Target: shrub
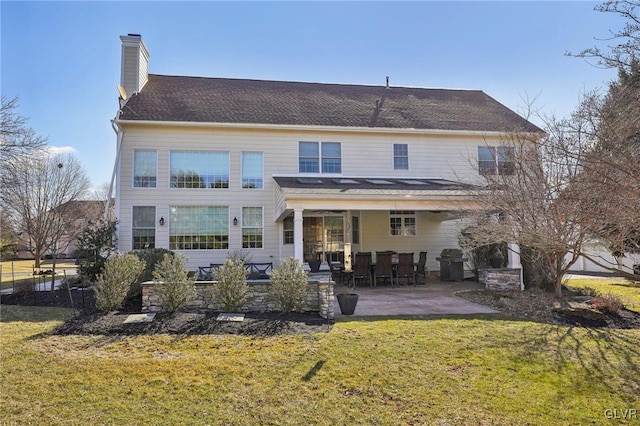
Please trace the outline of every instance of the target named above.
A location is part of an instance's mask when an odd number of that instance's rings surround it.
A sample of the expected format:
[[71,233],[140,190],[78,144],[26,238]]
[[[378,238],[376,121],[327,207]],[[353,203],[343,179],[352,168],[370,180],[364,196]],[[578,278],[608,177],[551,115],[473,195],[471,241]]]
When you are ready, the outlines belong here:
[[136,282],[132,285],[127,297],[128,300],[141,295],[142,291],[141,283],[148,281],[152,281],[154,278],[154,272],[157,265],[162,262],[165,254],[172,256],[174,256],[173,252],[164,248],[156,248],[152,249],[148,249],[130,252],[135,255],[146,264],[146,267]]
[[95,285],[96,302],[96,306],[99,310],[107,312],[115,310],[121,307],[126,298],[131,286],[138,278],[144,269],[145,265],[139,258],[134,255],[129,253],[121,253],[110,256],[105,262],[103,272],[97,277],[97,281]]
[[36,285],[33,279],[29,279],[18,282],[15,286],[14,290],[14,294],[19,297],[23,297],[35,293]]
[[246,280],[247,271],[242,260],[235,260],[227,259],[224,264],[219,267],[216,273],[217,282],[214,287],[213,292],[214,297],[223,307],[225,311],[232,312],[237,312],[244,306],[247,300],[248,286]]
[[284,260],[277,268],[272,271],[271,278],[270,296],[278,306],[282,312],[289,312],[295,310],[300,310],[304,305],[306,297],[306,292],[308,280],[302,265],[298,259],[292,257]]
[[161,262],[157,264],[153,272],[153,277],[159,282],[154,285],[160,299],[162,306],[172,313],[185,306],[187,302],[196,296],[194,279],[188,276],[188,273],[185,267],[186,259],[185,255],[174,255],[169,253],[165,253]]
[[244,263],[249,263],[252,259],[252,255],[249,251],[245,250],[233,250],[228,252],[227,258],[234,261],[239,260],[243,262]]
[[79,264],[79,272],[82,277],[89,281],[95,281],[103,271],[105,263],[110,254],[114,251],[115,232],[117,223],[116,221],[101,221],[96,224],[86,227],[78,238],[78,247],[76,254],[81,260]]
[[610,294],[595,297],[589,302],[593,308],[604,313],[611,313],[609,314],[617,313],[620,309],[624,307],[621,299],[617,296]]

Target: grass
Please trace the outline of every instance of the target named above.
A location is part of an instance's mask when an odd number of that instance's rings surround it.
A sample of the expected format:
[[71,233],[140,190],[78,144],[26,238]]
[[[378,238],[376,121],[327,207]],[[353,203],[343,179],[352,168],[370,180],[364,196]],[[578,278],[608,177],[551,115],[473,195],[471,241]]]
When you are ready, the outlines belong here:
[[633,310],[640,313],[640,284],[635,284],[631,281],[624,278],[607,277],[589,278],[576,276],[566,281],[568,286],[579,288],[593,288],[601,294],[611,294],[619,297],[627,309]]
[[[32,260],[12,260],[0,262],[0,265],[2,273],[0,277],[0,289],[10,288],[23,282],[32,282],[34,277],[33,274],[35,262]],[[76,270],[77,266],[74,260],[64,259],[58,259],[56,262],[56,277],[63,278],[62,270]],[[42,260],[40,270],[52,269],[53,260]],[[40,283],[44,277],[35,276],[36,280],[40,277]],[[52,275],[47,275],[46,278],[50,281]]]
[[[0,424],[272,424],[293,425],[410,424],[545,425],[607,424],[605,409],[640,409],[640,330],[603,330],[562,327],[523,321],[508,321],[497,318],[382,319],[339,322],[326,334],[256,338],[237,336],[61,336],[46,334],[72,314],[69,310],[2,306],[0,329],[2,343],[0,379],[1,399]],[[636,420],[616,419],[618,425]]]

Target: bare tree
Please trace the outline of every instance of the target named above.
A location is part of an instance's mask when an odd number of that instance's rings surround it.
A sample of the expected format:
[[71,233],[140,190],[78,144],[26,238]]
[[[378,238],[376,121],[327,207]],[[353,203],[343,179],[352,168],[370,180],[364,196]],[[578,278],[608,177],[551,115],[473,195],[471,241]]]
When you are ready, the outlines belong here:
[[[584,155],[576,158],[583,170],[580,181],[576,183],[574,197],[583,209],[583,225],[588,227],[591,236],[601,242],[618,259],[630,253],[640,253],[640,211],[637,207],[640,203],[640,64],[636,62],[632,65],[630,73],[621,69],[618,81],[612,82],[606,96],[593,96],[585,98],[578,108],[582,117],[592,123],[591,145],[583,151]],[[617,265],[608,264],[593,257],[587,252],[582,252],[585,257],[604,268],[635,278]]]
[[567,51],[567,55],[585,58],[591,58],[595,59],[598,65],[608,68],[628,69],[631,65],[633,61],[637,61],[640,50],[640,1],[634,0],[611,0],[594,7],[597,12],[616,14],[625,19],[624,26],[618,30],[610,30],[610,34],[604,38],[599,40],[608,43],[605,48],[595,46],[584,50],[576,54]]
[[477,192],[476,200],[483,209],[470,215],[477,225],[472,228],[471,248],[498,242],[516,242],[523,246],[535,249],[540,253],[550,274],[549,280],[554,283],[554,290],[557,297],[562,297],[562,279],[578,258],[582,244],[587,236],[586,229],[581,225],[578,205],[565,195],[573,183],[580,177],[580,167],[573,155],[586,137],[583,133],[571,131],[572,127],[567,126],[566,120],[549,123],[546,135],[516,132],[502,140],[502,147],[486,147],[494,150],[495,167],[479,167],[487,182],[485,190]]
[[2,95],[0,107],[0,166],[3,167],[7,164],[12,162],[18,158],[27,156],[34,152],[43,148],[46,143],[46,139],[35,134],[34,130],[29,127],[26,118],[17,114],[16,110],[18,106],[18,98],[9,99]]
[[40,267],[40,261],[43,255],[49,251],[55,254],[61,249],[57,245],[70,226],[69,219],[72,215],[71,209],[73,205],[70,201],[79,199],[85,195],[90,185],[87,175],[79,161],[71,154],[52,155],[42,150],[38,155],[34,155],[30,158],[20,158],[6,165],[2,178],[2,200],[7,209],[20,224],[30,238],[30,249],[36,261],[36,267]]

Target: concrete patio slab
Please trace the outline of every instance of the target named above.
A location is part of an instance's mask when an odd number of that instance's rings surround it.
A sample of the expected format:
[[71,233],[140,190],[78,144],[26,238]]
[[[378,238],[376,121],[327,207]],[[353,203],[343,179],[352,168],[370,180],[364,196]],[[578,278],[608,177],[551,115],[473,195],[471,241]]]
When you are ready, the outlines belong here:
[[[359,294],[359,298],[354,315],[349,316],[341,314],[338,303],[334,300],[335,318],[347,318],[356,316],[390,316],[413,315],[456,315],[479,314],[494,314],[499,312],[488,307],[457,297],[454,293],[466,290],[479,290],[484,289],[484,285],[474,282],[441,282],[437,281],[415,286],[387,287],[357,287],[355,292]],[[336,294],[341,291],[341,287],[336,287]]]

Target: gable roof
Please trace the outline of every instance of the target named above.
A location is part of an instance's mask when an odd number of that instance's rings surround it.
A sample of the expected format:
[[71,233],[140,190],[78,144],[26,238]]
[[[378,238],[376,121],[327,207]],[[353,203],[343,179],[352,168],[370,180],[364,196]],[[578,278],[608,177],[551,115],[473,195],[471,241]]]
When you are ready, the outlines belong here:
[[149,80],[140,92],[130,98],[122,109],[119,119],[148,121],[296,125],[374,128],[510,132],[515,130],[535,132],[542,130],[481,91],[374,86],[237,79],[172,76],[149,74]]

